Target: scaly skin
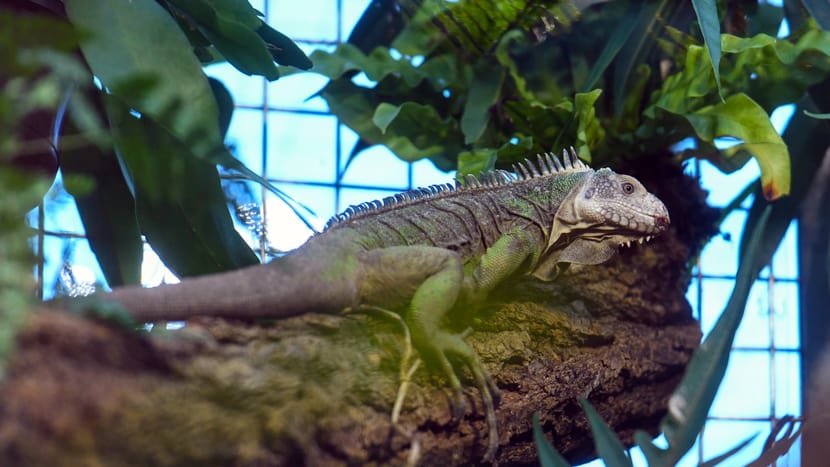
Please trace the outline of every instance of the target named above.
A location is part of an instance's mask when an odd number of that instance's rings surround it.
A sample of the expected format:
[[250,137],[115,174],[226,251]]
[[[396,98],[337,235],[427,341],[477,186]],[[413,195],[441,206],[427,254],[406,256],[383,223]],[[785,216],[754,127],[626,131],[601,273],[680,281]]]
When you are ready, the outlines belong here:
[[268,264],[220,274],[187,279],[178,284],[152,288],[128,287],[115,289],[107,297],[123,305],[135,321],[183,320],[196,316],[218,316],[230,318],[279,318],[310,312],[338,312],[366,307],[400,310],[422,359],[445,374],[453,391],[456,417],[465,413],[461,382],[447,357],[457,357],[470,368],[484,399],[490,430],[486,461],[494,459],[498,443],[493,401],[499,390],[472,350],[460,336],[441,329],[441,319],[457,306],[472,306],[483,301],[494,287],[511,275],[530,274],[544,280],[552,279],[561,263],[598,264],[610,259],[620,245],[649,238],[667,229],[670,220],[664,205],[635,179],[606,169],[594,171],[577,160],[572,150],[561,162],[549,156],[514,166],[515,172],[493,171],[452,186],[438,186],[351,208],[331,221],[324,231],[296,250]]

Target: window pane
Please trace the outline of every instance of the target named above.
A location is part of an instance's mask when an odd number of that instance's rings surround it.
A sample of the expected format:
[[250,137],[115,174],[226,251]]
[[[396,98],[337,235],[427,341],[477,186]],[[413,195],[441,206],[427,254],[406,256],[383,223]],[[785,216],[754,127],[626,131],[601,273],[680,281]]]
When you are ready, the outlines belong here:
[[336,175],[335,144],[336,118],[329,116],[306,115],[282,112],[273,112],[268,115],[268,153],[269,161],[267,177],[271,179],[334,183]]
[[[725,376],[713,404],[710,414],[716,417],[760,417],[765,418],[770,416],[770,355],[766,352],[750,352],[733,350]],[[714,454],[705,443],[704,447],[710,454]],[[739,438],[732,436],[730,442]],[[709,433],[708,424],[705,433]]]

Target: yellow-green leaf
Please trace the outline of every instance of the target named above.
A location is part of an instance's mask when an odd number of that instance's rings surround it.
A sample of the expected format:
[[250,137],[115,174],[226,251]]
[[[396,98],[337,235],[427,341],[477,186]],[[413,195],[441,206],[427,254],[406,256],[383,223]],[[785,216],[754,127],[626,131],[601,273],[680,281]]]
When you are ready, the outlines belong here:
[[729,97],[725,102],[705,107],[689,114],[683,115],[693,127],[698,137],[707,142],[712,143],[716,137],[733,137],[743,142],[722,151],[727,157],[733,157],[743,150],[751,153],[760,165],[763,193],[766,198],[771,200],[790,193],[790,162],[789,153],[786,145],[771,123],[767,114],[760,106],[747,95],[740,93]]

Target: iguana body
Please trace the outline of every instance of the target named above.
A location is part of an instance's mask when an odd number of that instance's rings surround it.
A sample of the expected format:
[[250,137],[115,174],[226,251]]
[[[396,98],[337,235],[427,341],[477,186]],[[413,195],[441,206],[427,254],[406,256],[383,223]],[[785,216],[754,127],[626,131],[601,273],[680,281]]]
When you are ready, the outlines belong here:
[[[459,336],[441,329],[442,318],[455,307],[466,307],[482,301],[493,288],[508,277],[530,273],[542,279],[550,279],[559,263],[598,264],[610,258],[621,244],[658,234],[670,224],[665,206],[633,178],[616,174],[608,169],[594,171],[578,161],[573,153],[561,161],[547,156],[515,166],[515,173],[494,170],[478,178],[470,177],[455,186],[444,185],[408,192],[385,200],[353,207],[329,222],[325,230],[294,251],[270,263],[226,273],[186,279],[179,284],[152,288],[128,287],[115,289],[108,297],[122,304],[136,321],[182,320],[203,315],[236,318],[279,318],[310,312],[334,312],[366,306],[401,310],[415,346],[427,362],[437,365],[449,380],[456,397],[456,408],[463,407],[460,382],[446,356],[459,357],[472,371],[487,405],[497,390],[470,347]],[[494,455],[497,442],[493,415],[488,456]]]

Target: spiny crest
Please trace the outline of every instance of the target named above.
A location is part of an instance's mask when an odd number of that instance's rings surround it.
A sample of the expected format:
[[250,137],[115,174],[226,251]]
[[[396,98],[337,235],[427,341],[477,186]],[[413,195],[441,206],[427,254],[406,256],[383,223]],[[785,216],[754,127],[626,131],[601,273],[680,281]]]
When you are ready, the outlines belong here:
[[484,172],[477,177],[470,175],[456,181],[456,189],[476,188],[498,186],[550,175],[573,172],[581,172],[591,169],[579,159],[573,147],[568,150],[564,150],[561,162],[553,153],[537,154],[537,163],[528,158],[522,162],[512,165],[513,172],[498,169]]
[[555,174],[589,171],[591,169],[579,159],[573,147],[563,151],[561,162],[553,153],[537,154],[537,162],[533,162],[530,158],[513,165],[513,172],[497,169],[482,172],[478,177],[470,174],[455,180],[455,184],[449,183],[414,189],[393,195],[382,199],[349,206],[346,210],[330,219],[323,230],[327,230],[340,223],[413,204],[428,199],[434,199],[443,197],[453,193],[462,192],[508,185]]

